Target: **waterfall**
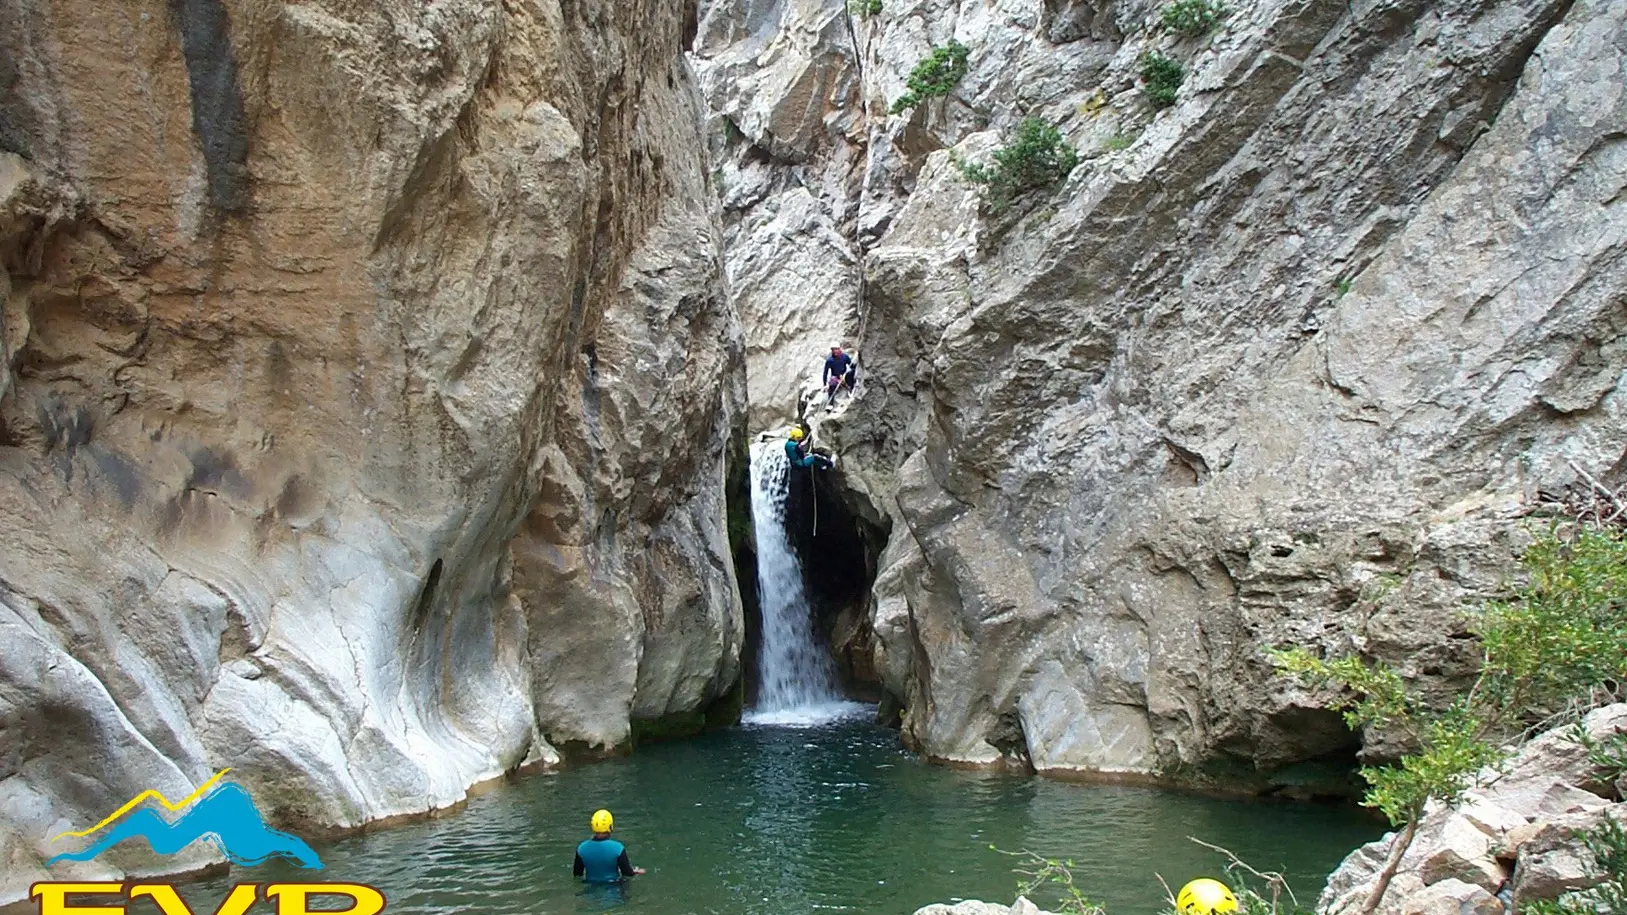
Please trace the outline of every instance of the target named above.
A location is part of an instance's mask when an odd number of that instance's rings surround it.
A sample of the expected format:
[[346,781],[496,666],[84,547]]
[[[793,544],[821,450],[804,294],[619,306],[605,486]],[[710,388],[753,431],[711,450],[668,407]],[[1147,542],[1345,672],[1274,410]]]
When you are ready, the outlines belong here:
[[814,642],[811,608],[804,587],[802,568],[787,535],[787,509],[790,487],[790,466],[781,441],[754,444],[751,453],[751,491],[757,562],[758,598],[761,621],[761,642],[758,657],[758,696],[755,706],[744,715],[746,723],[794,725],[819,724],[852,714],[868,707],[841,700],[836,690],[832,658]]

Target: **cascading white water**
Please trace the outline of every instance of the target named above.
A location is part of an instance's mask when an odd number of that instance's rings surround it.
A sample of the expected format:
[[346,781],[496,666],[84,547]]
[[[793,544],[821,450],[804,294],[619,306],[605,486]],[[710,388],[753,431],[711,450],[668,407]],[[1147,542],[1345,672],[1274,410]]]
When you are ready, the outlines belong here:
[[791,466],[781,442],[756,443],[751,452],[751,495],[757,559],[758,602],[762,624],[758,666],[758,696],[755,706],[743,716],[748,724],[812,725],[848,716],[868,707],[839,699],[831,658],[818,647],[813,636],[810,604],[805,593],[801,565],[791,545],[786,528]]

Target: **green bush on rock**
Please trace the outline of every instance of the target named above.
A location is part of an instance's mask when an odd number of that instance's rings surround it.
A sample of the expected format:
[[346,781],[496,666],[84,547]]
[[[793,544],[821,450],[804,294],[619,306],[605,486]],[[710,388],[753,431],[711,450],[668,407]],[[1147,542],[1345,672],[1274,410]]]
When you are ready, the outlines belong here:
[[1016,198],[1029,191],[1054,187],[1062,182],[1078,163],[1078,153],[1063,141],[1059,130],[1039,117],[1028,117],[1020,123],[1015,140],[993,153],[993,165],[988,166],[956,160],[956,165],[967,180],[984,187],[985,201],[993,212],[1001,212]]
[[1197,37],[1208,33],[1218,27],[1228,11],[1224,4],[1215,0],[1176,0],[1163,8],[1160,14],[1160,20],[1164,28],[1172,32],[1190,37]]
[[850,0],[848,7],[850,14],[863,18],[867,18],[878,15],[882,12],[883,8],[882,0]]
[[947,45],[934,47],[928,55],[915,65],[907,79],[908,91],[891,106],[890,113],[897,115],[912,109],[931,98],[946,97],[958,85],[967,73],[969,48],[952,40]]
[[1177,61],[1157,52],[1146,52],[1140,59],[1140,72],[1143,90],[1155,108],[1160,109],[1173,105],[1176,101],[1178,90],[1184,79],[1185,72],[1183,66]]
[[1127,149],[1135,143],[1136,135],[1119,132],[1105,140],[1103,144],[1104,149],[1111,151],[1121,151]]

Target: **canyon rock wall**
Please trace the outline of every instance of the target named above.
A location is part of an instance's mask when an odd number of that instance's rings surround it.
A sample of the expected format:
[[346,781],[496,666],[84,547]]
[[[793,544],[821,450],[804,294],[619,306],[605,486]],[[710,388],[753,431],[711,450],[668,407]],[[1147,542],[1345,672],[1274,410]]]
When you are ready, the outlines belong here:
[[[224,766],[276,822],[307,829],[348,826],[456,803],[472,783],[581,748],[624,745],[639,721],[693,722],[736,690],[743,628],[725,533],[724,448],[744,410],[743,338],[724,291],[719,224],[694,81],[680,53],[696,26],[693,8],[650,0],[381,2],[236,0],[0,0],[0,637],[0,903],[47,875],[40,861],[81,841],[49,837],[88,826],[146,787],[178,800]],[[204,864],[211,853],[195,849],[170,860],[124,845],[90,864],[52,866],[58,879]]]
[[[905,737],[931,757],[985,763],[1014,760],[1040,768],[1215,773],[1236,779],[1318,759],[1346,765],[1360,746],[1321,697],[1278,679],[1262,648],[1290,644],[1387,659],[1425,685],[1449,686],[1474,658],[1456,607],[1501,589],[1546,497],[1580,484],[1580,470],[1618,483],[1627,471],[1627,349],[1627,1],[1611,0],[1370,0],[1348,4],[1239,0],[1210,35],[1185,38],[1159,25],[1160,4],[1130,0],[885,0],[880,4],[714,0],[701,21],[750,23],[697,44],[701,83],[724,128],[713,139],[725,175],[754,174],[759,193],[726,200],[734,227],[771,217],[792,194],[812,194],[856,265],[861,388],[852,408],[820,423],[819,436],[842,451],[844,484],[859,510],[893,524],[872,600],[878,668],[904,706]],[[986,162],[1026,115],[1055,124],[1082,159],[1063,185],[991,213],[955,161]],[[968,72],[948,96],[891,116],[914,63],[953,40],[968,48]],[[809,247],[767,246],[735,229],[727,258],[766,274],[803,270]],[[1139,82],[1140,61],[1151,50],[1181,62],[1187,72],[1174,106],[1155,110]],[[768,359],[815,358],[782,348]]]

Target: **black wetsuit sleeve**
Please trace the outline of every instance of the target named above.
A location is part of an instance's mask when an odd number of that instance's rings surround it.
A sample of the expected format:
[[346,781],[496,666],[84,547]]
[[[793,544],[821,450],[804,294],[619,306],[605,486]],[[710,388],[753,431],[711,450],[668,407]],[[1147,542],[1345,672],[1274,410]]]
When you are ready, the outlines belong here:
[[573,871],[573,876],[580,878],[585,874],[585,864],[579,853],[574,856]]
[[625,876],[631,876],[635,875],[635,870],[631,864],[628,854],[624,848],[617,860],[618,867],[621,874]]

